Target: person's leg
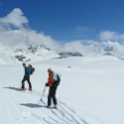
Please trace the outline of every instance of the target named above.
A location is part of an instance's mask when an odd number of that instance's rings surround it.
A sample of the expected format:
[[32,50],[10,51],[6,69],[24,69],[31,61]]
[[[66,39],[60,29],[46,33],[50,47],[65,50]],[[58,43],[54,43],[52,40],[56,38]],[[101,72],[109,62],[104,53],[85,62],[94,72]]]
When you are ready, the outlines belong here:
[[24,89],[25,88],[25,84],[26,78],[25,75],[22,81],[22,85],[21,88]]
[[47,102],[48,107],[51,106],[51,99],[52,91],[52,87],[50,87],[49,89],[48,100],[48,104]]
[[57,105],[56,93],[57,87],[58,86],[54,86],[52,89],[52,93],[51,93],[53,101],[53,104],[56,105]]
[[32,86],[30,81],[30,77],[27,77],[27,81],[29,85],[29,90],[32,90]]

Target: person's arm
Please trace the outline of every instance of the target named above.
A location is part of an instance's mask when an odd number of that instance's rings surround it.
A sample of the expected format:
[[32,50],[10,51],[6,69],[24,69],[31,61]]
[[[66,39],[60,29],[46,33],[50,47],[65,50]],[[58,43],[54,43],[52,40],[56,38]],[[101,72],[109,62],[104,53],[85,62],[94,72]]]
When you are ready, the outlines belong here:
[[53,78],[54,73],[52,73],[49,75],[48,82],[44,85],[51,87],[52,85],[55,81]]

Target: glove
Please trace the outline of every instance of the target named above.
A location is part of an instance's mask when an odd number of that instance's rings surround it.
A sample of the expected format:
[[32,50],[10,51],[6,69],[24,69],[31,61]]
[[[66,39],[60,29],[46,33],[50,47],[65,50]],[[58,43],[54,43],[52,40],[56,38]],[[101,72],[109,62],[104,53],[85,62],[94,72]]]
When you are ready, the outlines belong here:
[[48,83],[46,83],[45,86],[48,86]]

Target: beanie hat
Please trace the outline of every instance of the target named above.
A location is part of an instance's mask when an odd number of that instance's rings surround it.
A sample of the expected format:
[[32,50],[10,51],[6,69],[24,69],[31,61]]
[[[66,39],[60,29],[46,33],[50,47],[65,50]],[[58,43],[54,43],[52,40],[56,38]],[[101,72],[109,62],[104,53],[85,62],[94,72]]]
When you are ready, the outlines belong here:
[[52,68],[48,68],[48,71],[52,71]]

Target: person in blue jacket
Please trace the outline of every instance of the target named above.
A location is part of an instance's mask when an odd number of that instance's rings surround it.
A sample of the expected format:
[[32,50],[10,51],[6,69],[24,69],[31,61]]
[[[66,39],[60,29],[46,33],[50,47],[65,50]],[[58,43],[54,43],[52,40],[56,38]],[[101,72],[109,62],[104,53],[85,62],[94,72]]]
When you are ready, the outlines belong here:
[[32,91],[32,86],[30,81],[30,77],[31,73],[28,67],[27,68],[25,63],[23,63],[23,65],[25,73],[22,81],[22,85],[21,90],[25,90],[25,81],[27,81],[29,85],[29,90]]

